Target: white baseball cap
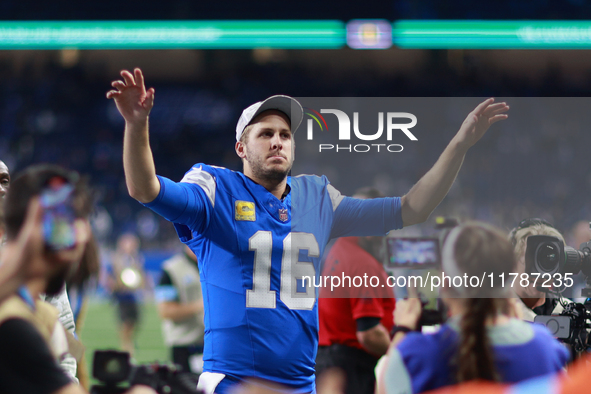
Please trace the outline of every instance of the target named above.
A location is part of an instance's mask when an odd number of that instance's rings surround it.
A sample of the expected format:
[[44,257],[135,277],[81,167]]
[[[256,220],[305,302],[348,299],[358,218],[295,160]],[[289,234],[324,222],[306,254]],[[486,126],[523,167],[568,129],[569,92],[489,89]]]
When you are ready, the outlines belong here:
[[291,97],[283,95],[276,95],[270,97],[263,101],[255,103],[244,110],[240,117],[236,127],[236,140],[239,141],[244,130],[256,116],[264,111],[273,109],[278,110],[286,114],[290,119],[292,133],[296,133],[295,132],[301,123],[303,118],[303,110],[301,104],[295,99]]

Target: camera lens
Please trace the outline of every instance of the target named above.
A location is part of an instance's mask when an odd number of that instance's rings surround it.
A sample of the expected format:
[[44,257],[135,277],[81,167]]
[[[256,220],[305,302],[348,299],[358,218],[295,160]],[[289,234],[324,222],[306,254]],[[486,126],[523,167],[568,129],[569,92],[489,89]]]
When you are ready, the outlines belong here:
[[105,371],[109,373],[110,374],[116,374],[120,373],[123,368],[122,367],[120,360],[114,358],[105,363]]
[[549,272],[555,270],[557,265],[559,262],[559,250],[557,245],[547,242],[543,242],[539,247],[537,251],[536,261],[539,265],[540,269],[545,272]]

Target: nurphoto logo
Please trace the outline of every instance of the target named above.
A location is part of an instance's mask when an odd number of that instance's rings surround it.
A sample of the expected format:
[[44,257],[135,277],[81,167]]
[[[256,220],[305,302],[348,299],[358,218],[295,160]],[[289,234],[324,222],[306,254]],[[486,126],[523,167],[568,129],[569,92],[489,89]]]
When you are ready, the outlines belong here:
[[[412,141],[418,141],[417,137],[409,130],[417,125],[417,117],[411,113],[405,112],[378,112],[378,128],[376,132],[365,130],[360,132],[359,121],[359,112],[353,112],[353,135],[357,140],[366,141],[376,141],[382,137],[385,129],[386,133],[386,139],[389,143],[392,140],[394,133],[401,132]],[[320,113],[314,109],[305,107],[305,113],[308,117],[306,125],[307,129],[307,140],[314,140],[314,128],[323,132],[330,132],[325,117],[321,114],[330,114],[335,116],[338,123],[338,141],[352,141],[351,124],[350,117],[343,111],[336,109],[320,109]],[[345,144],[333,144],[321,143],[319,146],[319,152],[328,151],[342,152],[343,151],[364,153],[372,151],[376,152],[385,151],[395,153],[403,151],[403,146],[399,144],[375,143]]]

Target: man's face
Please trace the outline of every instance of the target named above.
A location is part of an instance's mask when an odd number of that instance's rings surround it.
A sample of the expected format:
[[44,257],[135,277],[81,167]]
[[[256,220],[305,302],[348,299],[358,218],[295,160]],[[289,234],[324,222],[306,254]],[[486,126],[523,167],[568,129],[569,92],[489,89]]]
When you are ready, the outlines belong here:
[[10,176],[8,168],[4,162],[0,161],[0,199],[4,198],[9,188],[10,182]]
[[294,157],[293,150],[294,146],[288,117],[284,113],[274,110],[268,110],[258,115],[253,121],[253,126],[244,144],[239,141],[236,148],[238,155],[245,160],[245,164],[244,169],[245,175],[258,179],[282,181],[288,174],[292,167]]

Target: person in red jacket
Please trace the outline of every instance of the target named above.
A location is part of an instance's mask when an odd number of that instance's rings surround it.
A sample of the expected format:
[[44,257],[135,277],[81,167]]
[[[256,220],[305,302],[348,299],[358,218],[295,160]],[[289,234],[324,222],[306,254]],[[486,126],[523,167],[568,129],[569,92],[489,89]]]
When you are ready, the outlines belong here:
[[[321,287],[318,301],[319,319],[319,347],[316,362],[316,372],[317,376],[327,369],[333,367],[341,368],[346,374],[346,394],[374,394],[375,382],[374,369],[378,359],[386,353],[390,342],[389,333],[393,326],[393,313],[395,305],[393,290],[387,286],[381,287],[386,283],[387,275],[381,262],[380,253],[383,249],[383,237],[346,237],[337,240],[326,257],[322,277],[351,278],[352,282],[350,287],[347,279],[337,288]],[[356,191],[354,198],[373,198],[382,197],[378,190],[367,188]],[[371,287],[370,280],[373,276],[379,278],[379,284]],[[360,279],[364,279],[364,283],[359,287]]]

